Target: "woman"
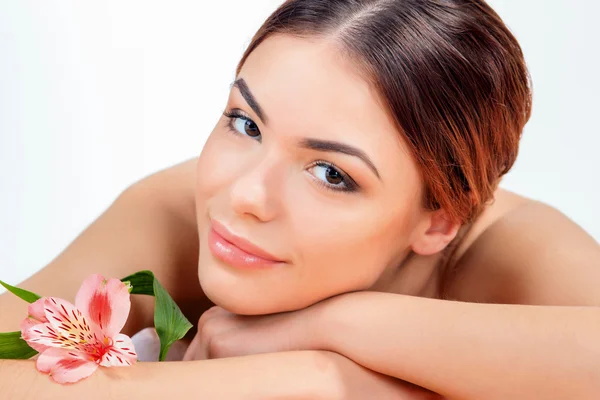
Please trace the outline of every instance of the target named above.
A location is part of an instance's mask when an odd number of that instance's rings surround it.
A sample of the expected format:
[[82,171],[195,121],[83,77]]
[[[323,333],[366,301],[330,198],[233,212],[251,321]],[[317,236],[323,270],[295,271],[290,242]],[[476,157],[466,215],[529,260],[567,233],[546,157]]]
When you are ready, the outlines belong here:
[[[519,45],[494,11],[482,0],[381,1],[339,0],[290,0],[273,13],[258,32],[240,62],[223,118],[218,122],[199,157],[147,178],[129,188],[108,210],[47,267],[22,285],[26,289],[71,299],[80,282],[93,271],[118,278],[143,268],[153,270],[191,320],[200,317],[198,332],[181,363],[147,363],[95,375],[65,390],[38,376],[30,362],[5,361],[0,367],[8,389],[24,398],[18,382],[28,382],[31,396],[52,393],[75,397],[94,387],[93,397],[114,394],[114,388],[152,396],[197,394],[213,398],[427,398],[435,395],[464,399],[600,398],[600,248],[593,239],[561,213],[541,203],[498,189],[499,181],[515,162],[519,139],[532,107],[528,75]],[[0,298],[0,330],[15,330],[26,306],[6,294]],[[125,332],[130,334],[152,325],[151,299],[135,299]],[[50,288],[56,274],[69,278]]]

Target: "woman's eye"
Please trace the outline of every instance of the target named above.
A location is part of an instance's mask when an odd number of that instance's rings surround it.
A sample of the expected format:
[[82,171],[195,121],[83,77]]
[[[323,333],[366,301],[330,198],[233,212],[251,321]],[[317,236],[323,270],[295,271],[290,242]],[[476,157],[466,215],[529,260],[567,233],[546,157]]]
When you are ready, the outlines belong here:
[[229,119],[228,124],[229,129],[236,133],[248,136],[256,139],[260,139],[261,135],[257,125],[250,119],[238,113],[234,112],[230,113],[226,112],[223,114]]
[[312,174],[328,188],[341,191],[355,191],[357,186],[352,179],[348,177],[343,173],[330,164],[322,162],[317,162],[314,166],[310,168]]
[[260,133],[257,126],[253,121],[246,119],[242,117],[238,117],[233,119],[233,124],[236,130],[241,133],[245,134],[251,137],[259,137]]

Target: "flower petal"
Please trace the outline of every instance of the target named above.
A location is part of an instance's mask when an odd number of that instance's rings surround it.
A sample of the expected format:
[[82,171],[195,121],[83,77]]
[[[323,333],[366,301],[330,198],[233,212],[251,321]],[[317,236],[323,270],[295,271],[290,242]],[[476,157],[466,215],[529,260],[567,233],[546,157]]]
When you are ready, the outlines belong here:
[[39,346],[60,348],[84,351],[86,347],[65,337],[53,326],[49,323],[37,324],[22,333],[23,339],[27,342],[29,346],[37,350],[38,345]]
[[64,349],[50,348],[40,354],[36,362],[36,367],[40,372],[49,373],[52,378],[59,383],[73,383],[89,376],[98,368],[98,364],[88,358],[84,355],[74,351]]
[[40,322],[39,321],[35,319],[30,317],[26,317],[21,323],[20,325],[20,329],[22,333],[22,334],[27,331],[27,330],[33,326],[40,324]]
[[123,334],[119,334],[114,339],[114,343],[103,356],[100,362],[101,366],[109,367],[114,366],[129,366],[133,364],[137,361],[137,355],[131,338]]
[[43,297],[28,305],[28,311],[29,317],[30,317],[42,323],[48,322],[45,312],[44,307],[44,303],[47,298]]
[[21,330],[21,338],[26,341],[29,346],[40,353],[46,350],[49,347],[35,341],[30,340],[42,333],[40,332],[32,332],[31,334],[28,332],[31,327],[38,325],[45,325],[40,323],[40,322],[30,317],[27,317],[22,321],[20,326]]
[[[58,343],[50,344],[46,344],[55,347],[64,347],[70,340],[74,346],[66,346],[70,348],[76,348],[80,345],[93,344],[104,340],[104,336],[98,327],[91,323],[83,316],[81,312],[70,303],[64,300],[57,298],[49,297],[45,302],[45,310],[49,323],[54,329],[50,331],[48,336],[55,341],[62,341],[64,345],[58,346]],[[55,337],[58,333],[59,338]]]
[[159,361],[160,345],[160,340],[154,327],[149,327],[141,330],[134,334],[131,338],[136,350],[138,361],[143,362],[152,362]]
[[66,349],[54,348],[50,348],[44,352],[40,353],[38,358],[36,362],[36,368],[41,372],[45,373],[49,373],[54,366],[62,359],[69,358],[74,358],[85,359],[85,357],[80,356],[77,351]]
[[28,344],[32,348],[39,352],[42,352],[48,348],[47,346],[30,341],[31,335],[28,334],[28,330],[32,327],[39,324],[48,323],[45,313],[44,304],[46,297],[42,297],[33,303],[29,305],[28,310],[28,316],[21,323],[20,328],[21,332],[21,336]]
[[117,279],[106,279],[102,276],[98,274],[94,274],[85,280],[82,285],[77,294],[75,304],[82,312],[85,317],[90,321],[99,326],[107,337],[114,337],[119,333],[125,324],[130,310],[130,295],[127,287],[124,283]]

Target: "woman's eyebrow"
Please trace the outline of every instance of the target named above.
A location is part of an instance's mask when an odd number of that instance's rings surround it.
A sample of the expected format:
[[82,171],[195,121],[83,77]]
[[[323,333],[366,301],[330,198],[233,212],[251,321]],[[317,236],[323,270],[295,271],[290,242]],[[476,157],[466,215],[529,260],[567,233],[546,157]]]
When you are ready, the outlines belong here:
[[374,164],[364,151],[349,145],[340,142],[309,138],[305,138],[299,141],[299,146],[303,148],[320,151],[329,152],[337,152],[357,157],[366,163],[369,168],[373,171],[377,178],[381,180],[380,174]]
[[[374,164],[365,152],[357,148],[340,142],[316,139],[312,138],[307,138],[300,140],[299,145],[301,147],[318,151],[342,153],[360,158],[373,171],[377,178],[381,180],[380,174]],[[267,125],[267,117],[262,108],[258,103],[249,88],[247,84],[243,78],[239,78],[232,83],[231,88],[236,87],[238,88],[242,96],[264,124]]]
[[240,77],[240,79],[235,80],[231,86],[231,88],[236,87],[238,88],[241,94],[248,104],[254,111],[262,122],[267,126],[267,117],[263,111],[262,107],[258,103],[253,95],[244,79]]

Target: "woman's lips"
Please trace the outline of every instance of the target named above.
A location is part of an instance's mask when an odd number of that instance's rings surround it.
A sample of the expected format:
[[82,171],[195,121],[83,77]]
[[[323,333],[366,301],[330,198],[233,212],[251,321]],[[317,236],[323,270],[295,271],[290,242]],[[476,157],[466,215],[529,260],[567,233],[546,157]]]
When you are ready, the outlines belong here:
[[236,236],[231,233],[221,224],[213,219],[208,237],[208,244],[211,251],[215,257],[228,264],[240,268],[264,268],[273,267],[283,262],[246,240]]

